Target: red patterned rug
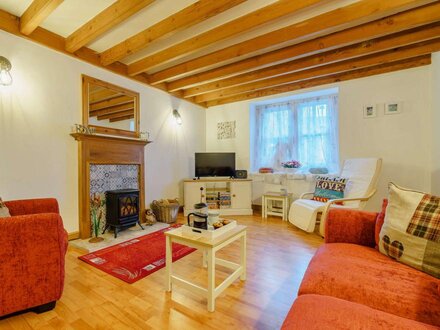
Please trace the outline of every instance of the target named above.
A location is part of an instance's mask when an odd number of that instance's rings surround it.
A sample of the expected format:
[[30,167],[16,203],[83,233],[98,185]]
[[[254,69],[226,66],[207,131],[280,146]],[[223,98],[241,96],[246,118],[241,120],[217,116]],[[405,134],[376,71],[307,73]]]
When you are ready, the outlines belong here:
[[[164,232],[181,226],[177,224],[150,234],[126,241],[122,243],[99,250],[79,257],[79,259],[99,269],[128,283],[133,283],[164,267],[165,267],[165,237]],[[173,262],[195,251],[196,249],[179,244],[173,243]]]

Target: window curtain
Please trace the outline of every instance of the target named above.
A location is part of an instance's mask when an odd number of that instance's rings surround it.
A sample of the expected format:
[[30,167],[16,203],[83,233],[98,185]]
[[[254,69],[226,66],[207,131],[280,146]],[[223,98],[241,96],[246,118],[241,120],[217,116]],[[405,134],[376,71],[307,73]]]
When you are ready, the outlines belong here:
[[291,144],[296,141],[296,131],[294,125],[294,115],[291,102],[273,104],[256,106],[256,128],[254,145],[253,166],[255,171],[262,167],[271,167],[277,170],[281,169],[280,163],[288,159],[293,159],[297,156],[293,148],[291,148]]
[[262,167],[271,167],[277,170],[282,170],[281,162],[291,160],[299,160],[303,165],[303,169],[314,167],[326,167],[333,173],[338,172],[339,168],[338,114],[338,95],[330,95],[266,105],[259,105],[255,107],[255,113],[254,138],[251,158],[253,171],[257,171]]
[[308,168],[313,167],[327,167],[331,173],[338,172],[339,166],[339,152],[338,129],[338,99],[337,95],[320,97],[304,100],[300,100],[297,105],[299,138],[300,142],[298,145],[298,154],[300,161],[304,163]]

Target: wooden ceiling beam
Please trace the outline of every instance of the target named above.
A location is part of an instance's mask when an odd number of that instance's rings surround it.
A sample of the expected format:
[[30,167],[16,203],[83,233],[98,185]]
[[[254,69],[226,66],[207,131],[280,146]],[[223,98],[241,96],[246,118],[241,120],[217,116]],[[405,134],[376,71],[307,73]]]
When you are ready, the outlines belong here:
[[[168,92],[164,85],[151,86],[147,75],[143,74],[131,77],[127,73],[127,66],[121,62],[116,62],[107,66],[103,66],[100,61],[99,54],[86,47],[83,47],[74,53],[67,52],[65,48],[65,38],[38,26],[31,35],[27,36],[20,32],[20,21],[19,17],[0,9],[0,29],[19,37],[35,42],[58,52],[77,59],[87,63],[124,77],[147,86],[166,92],[170,95],[174,96],[178,98],[182,98],[182,93],[178,92]],[[186,101],[192,102],[190,97]],[[201,106],[196,104],[194,105]]]
[[[148,56],[129,65],[128,68],[129,75],[136,75],[140,73],[145,72],[159,64],[166,63],[171,60],[196,51],[214,43],[239,34],[276,19],[298,11],[316,4],[323,0],[278,0],[278,1],[238,18],[221,25],[203,33]],[[408,0],[392,0],[395,1],[410,1]]]
[[189,27],[208,19],[244,2],[248,0],[200,0],[195,3],[172,15],[137,34],[106,50],[100,54],[102,64],[107,65],[124,58],[145,48],[154,41],[171,35],[181,30]]
[[440,17],[440,3],[438,2],[391,16],[328,35],[249,58],[183,78],[178,77],[208,68],[216,63],[221,63],[229,59],[239,56],[250,45],[246,42],[220,50],[169,68],[150,75],[149,80],[152,85],[163,81],[174,80],[168,84],[169,90],[173,91],[195,85],[257,69],[268,65],[290,60],[296,57],[305,56],[371,39],[439,21]]
[[402,47],[371,55],[327,65],[288,74],[278,76],[229,88],[200,95],[194,98],[196,102],[200,103],[223,98],[238,94],[281,85],[322,76],[330,75],[347,71],[389,63],[432,53],[440,50],[440,37],[434,40],[423,42],[410,46]]
[[132,102],[130,103],[128,103],[120,105],[104,108],[98,110],[94,110],[90,111],[90,116],[92,117],[96,116],[100,116],[112,113],[124,111],[134,108],[134,103]]
[[130,119],[134,119],[134,115],[129,115],[125,116],[114,118],[109,119],[110,122],[114,122],[126,120]]
[[125,104],[133,102],[133,97],[127,96],[122,96],[115,98],[95,103],[89,106],[89,110],[92,111],[103,109],[118,105]]
[[153,2],[155,0],[118,0],[98,14],[85,24],[79,28],[69,36],[66,38],[66,50],[72,53],[91,42],[109,30],[128,18]]
[[134,115],[134,110],[132,107],[131,109],[127,109],[129,110],[119,112],[106,114],[97,116],[97,119],[100,120],[104,120],[114,118],[118,118],[127,116],[132,115]]
[[20,19],[20,31],[22,34],[29,35],[55,10],[64,0],[33,0],[32,2],[26,10],[22,15]]
[[337,74],[324,77],[316,78],[279,86],[264,89],[260,90],[232,96],[227,98],[205,102],[203,104],[204,106],[209,107],[242,101],[264,97],[279,94],[290,92],[302,89],[331,84],[354,79],[362,78],[375,75],[397,71],[431,64],[431,54],[414,58],[380,65],[374,67],[370,67]]
[[276,76],[320,66],[327,64],[371,54],[428,40],[440,37],[440,22],[408,31],[407,31],[375,39],[333,50],[272,66],[262,69],[201,85],[184,90],[184,97],[190,97],[219,90],[226,88]]

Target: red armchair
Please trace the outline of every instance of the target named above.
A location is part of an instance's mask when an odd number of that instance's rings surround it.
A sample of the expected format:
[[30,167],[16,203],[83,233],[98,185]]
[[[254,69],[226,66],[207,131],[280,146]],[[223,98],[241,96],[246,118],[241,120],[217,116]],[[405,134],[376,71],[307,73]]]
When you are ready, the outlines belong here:
[[64,271],[65,254],[67,249],[67,234],[63,227],[62,219],[59,213],[58,202],[54,199],[34,199],[5,202],[12,217],[0,218],[0,316],[30,309],[38,313],[44,312],[53,309],[63,290],[65,269]]

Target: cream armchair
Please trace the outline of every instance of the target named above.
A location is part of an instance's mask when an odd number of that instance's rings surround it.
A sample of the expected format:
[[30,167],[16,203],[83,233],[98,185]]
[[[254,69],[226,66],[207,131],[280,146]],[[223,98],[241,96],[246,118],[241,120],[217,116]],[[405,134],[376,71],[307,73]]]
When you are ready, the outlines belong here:
[[[319,215],[321,215],[320,220],[320,234],[324,236],[325,221],[330,207],[357,209],[363,209],[370,198],[375,194],[382,163],[382,159],[378,158],[359,158],[355,159],[347,159],[344,163],[340,176],[348,179],[347,185],[344,194],[344,198],[330,200],[325,203],[312,200],[313,192],[309,192],[302,194],[298,200],[294,201],[291,205],[289,213],[289,221],[299,228],[308,232],[313,232]],[[343,201],[343,205],[335,204]]]

